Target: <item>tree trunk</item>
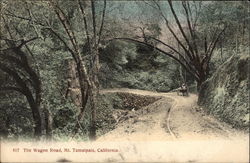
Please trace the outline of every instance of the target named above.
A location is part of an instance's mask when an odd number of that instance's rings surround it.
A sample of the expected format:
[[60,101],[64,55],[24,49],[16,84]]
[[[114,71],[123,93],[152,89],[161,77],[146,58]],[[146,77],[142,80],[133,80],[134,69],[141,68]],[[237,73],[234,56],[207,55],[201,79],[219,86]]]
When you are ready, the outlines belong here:
[[29,92],[26,93],[26,98],[32,111],[33,119],[35,124],[34,129],[34,134],[35,138],[39,139],[40,136],[42,136],[43,126],[43,122],[41,112],[40,104],[37,103],[34,99],[31,93]]
[[34,103],[33,102],[29,102],[30,104],[30,106],[32,110],[33,119],[35,124],[34,129],[34,134],[35,138],[39,139],[39,138],[42,134],[42,118],[40,110],[40,106],[38,106]]
[[206,75],[201,75],[199,79],[200,80],[196,80],[197,84],[197,91],[199,94],[201,87],[201,85],[206,81],[207,77]]
[[99,92],[99,82],[98,78],[99,66],[99,55],[96,47],[95,46],[94,53],[94,59],[91,77],[92,81],[92,83],[89,96],[90,95],[91,119],[91,123],[89,135],[90,140],[94,141],[95,139],[96,141],[96,132],[97,128],[96,123],[96,115],[97,103],[97,99]]
[[89,133],[89,139],[93,141],[96,140],[96,128],[97,130],[96,125],[96,112],[97,96],[97,91],[95,87],[96,87],[95,84],[94,84],[92,88],[90,90],[90,95],[89,93],[90,97],[91,117],[91,123]]
[[52,132],[53,126],[52,128],[53,120],[51,113],[48,109],[44,109],[45,121],[45,125],[46,137],[49,141],[52,137]]

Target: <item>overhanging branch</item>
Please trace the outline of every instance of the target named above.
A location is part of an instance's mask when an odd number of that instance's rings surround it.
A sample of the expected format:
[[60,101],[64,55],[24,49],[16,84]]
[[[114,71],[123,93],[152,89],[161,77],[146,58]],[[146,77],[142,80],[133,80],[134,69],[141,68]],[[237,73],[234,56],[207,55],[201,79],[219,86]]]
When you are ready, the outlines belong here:
[[130,38],[114,38],[108,41],[119,40],[129,41],[145,45],[162,53],[170,57],[176,61],[180,64],[192,75],[198,80],[198,77],[195,72],[192,71],[188,66],[175,56],[167,52],[166,52],[163,50],[150,44],[137,40]]

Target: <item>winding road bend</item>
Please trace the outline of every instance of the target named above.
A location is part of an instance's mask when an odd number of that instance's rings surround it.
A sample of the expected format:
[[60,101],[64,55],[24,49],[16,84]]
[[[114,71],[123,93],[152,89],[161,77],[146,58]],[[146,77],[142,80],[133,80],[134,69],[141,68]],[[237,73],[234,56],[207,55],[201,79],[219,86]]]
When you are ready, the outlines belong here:
[[197,106],[197,97],[195,94],[191,94],[187,97],[179,96],[175,92],[167,93],[163,93],[140,90],[132,89],[124,89],[114,89],[102,90],[101,93],[116,92],[121,92],[134,94],[147,96],[162,97],[161,99],[141,109],[139,113],[134,112],[137,116],[133,117],[122,123],[118,124],[117,128],[110,132],[100,137],[98,141],[106,140],[119,141],[123,140],[134,141],[160,141],[167,140],[165,141],[180,140],[215,140],[219,139],[228,140],[239,139],[248,141],[248,136],[247,134],[232,128],[228,125],[224,123],[219,121],[213,117],[205,113],[203,109]]

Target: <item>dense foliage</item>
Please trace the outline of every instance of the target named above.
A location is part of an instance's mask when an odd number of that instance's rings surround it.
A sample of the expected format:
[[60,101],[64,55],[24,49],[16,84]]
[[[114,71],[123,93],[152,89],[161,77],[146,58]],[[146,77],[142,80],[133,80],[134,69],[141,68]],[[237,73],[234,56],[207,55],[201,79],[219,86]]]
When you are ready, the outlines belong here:
[[[79,1],[75,0],[59,1],[55,0],[49,1],[16,1],[2,0],[1,4],[0,59],[0,127],[1,137],[12,139],[20,139],[33,137],[36,127],[41,123],[41,134],[37,133],[41,137],[53,138],[58,140],[73,137],[83,139],[88,139],[89,130],[94,117],[97,117],[98,133],[108,132],[100,125],[109,126],[111,122],[100,123],[102,115],[112,114],[112,110],[108,109],[109,105],[105,106],[96,105],[96,116],[91,109],[95,102],[91,95],[100,88],[131,88],[160,91],[169,91],[178,87],[184,82],[194,86],[195,78],[175,60],[151,47],[160,45],[151,38],[160,38],[165,32],[167,36],[166,40],[175,48],[177,48],[176,42],[172,40],[172,36],[162,28],[163,20],[160,16],[159,10],[142,1],[113,2],[109,1]],[[214,37],[213,32],[222,28],[222,24],[227,26],[216,46],[210,65],[210,74],[213,74],[220,64],[226,61],[232,55],[244,50],[248,46],[249,36],[249,19],[248,2],[224,2],[217,1],[201,3],[201,11],[197,23],[199,39]],[[139,43],[112,39],[117,37],[126,37],[143,39],[150,47]],[[92,88],[85,78],[80,81],[82,66],[86,67],[87,76],[97,88]],[[84,91],[90,97],[84,109],[81,105],[84,101],[79,100]],[[183,13],[179,9],[180,5],[177,1],[174,5],[178,10],[177,15],[182,20]],[[79,60],[76,56],[83,59],[84,64],[79,67]],[[100,97],[100,101],[107,103],[107,97]],[[173,17],[170,13],[166,12],[167,16],[171,22]],[[14,53],[5,53],[9,49],[15,49]],[[196,9],[191,7],[191,12],[195,13]],[[79,83],[84,83],[81,88],[87,89],[81,90]],[[83,5],[84,15],[79,4]],[[40,115],[41,122],[36,121]],[[166,52],[173,53],[169,48]],[[98,81],[95,77],[96,72],[98,76]],[[85,25],[89,25],[87,31]],[[177,35],[181,34],[174,30]],[[69,31],[67,25],[71,27]],[[74,130],[78,127],[79,131]]]

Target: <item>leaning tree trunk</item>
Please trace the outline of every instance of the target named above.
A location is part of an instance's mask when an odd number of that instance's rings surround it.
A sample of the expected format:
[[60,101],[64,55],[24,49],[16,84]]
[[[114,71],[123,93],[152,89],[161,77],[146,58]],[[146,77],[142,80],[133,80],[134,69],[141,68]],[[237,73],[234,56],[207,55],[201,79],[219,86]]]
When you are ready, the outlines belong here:
[[[42,126],[43,124],[42,117],[40,109],[40,102],[36,102],[38,101],[34,98],[32,93],[33,91],[27,86],[26,81],[24,81],[16,71],[9,68],[1,63],[0,64],[0,69],[5,72],[9,75],[12,76],[16,83],[17,83],[18,87],[6,87],[7,90],[12,90],[17,91],[23,94],[26,98],[28,102],[32,112],[33,119],[35,124],[34,129],[34,135],[37,139],[38,138],[42,135],[42,131],[43,127]],[[25,71],[28,73],[29,73],[29,71]],[[40,99],[40,96],[36,96],[39,97]]]
[[27,99],[31,108],[34,122],[35,123],[34,130],[34,135],[37,139],[38,138],[42,135],[43,124],[42,126],[42,118],[40,110],[40,106],[36,105],[35,101],[30,97],[28,95]]

